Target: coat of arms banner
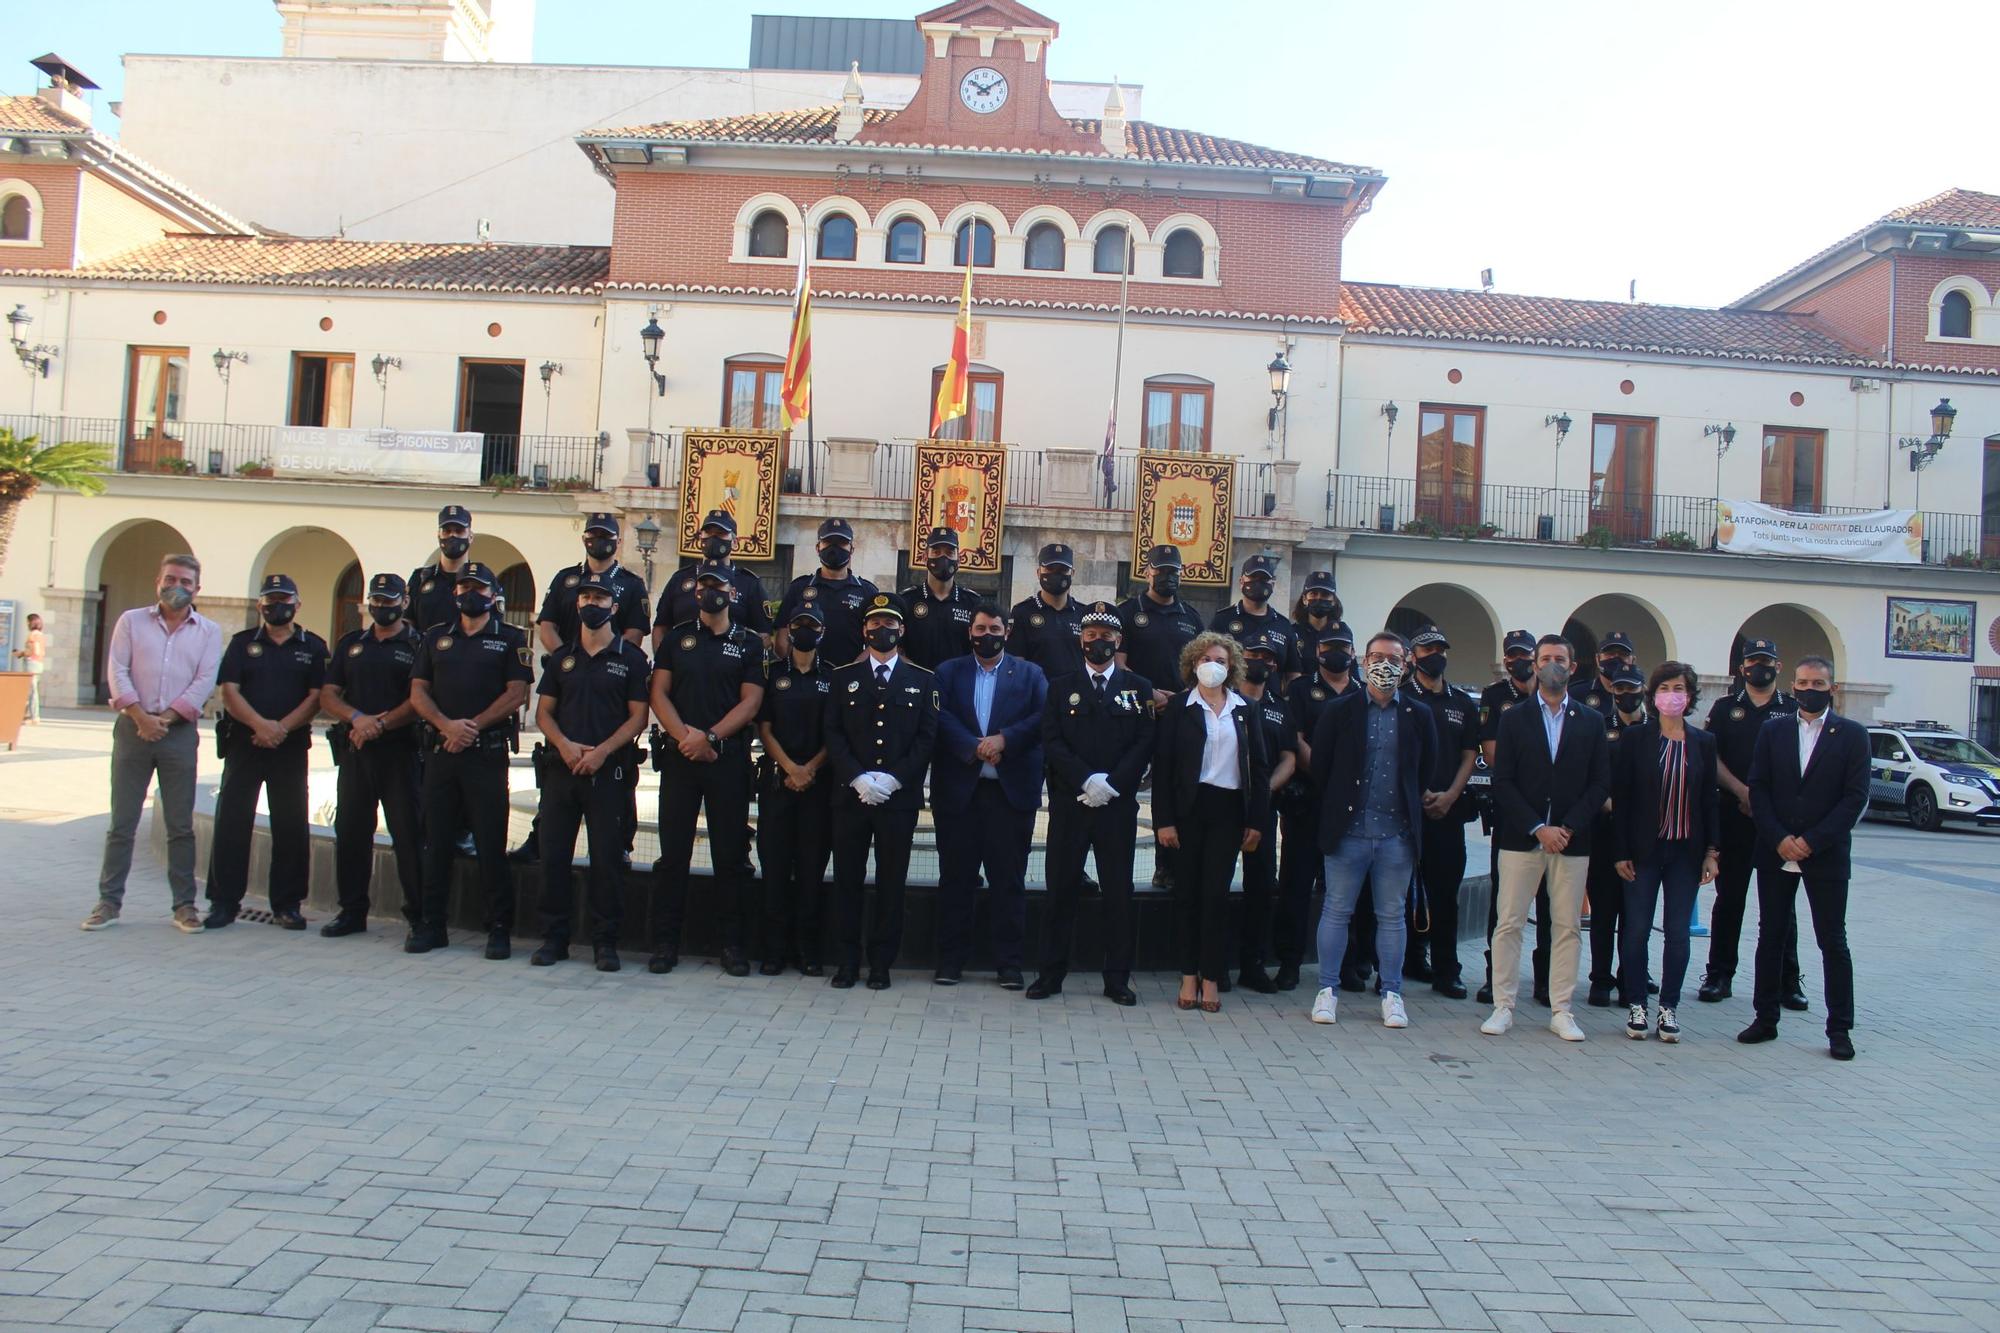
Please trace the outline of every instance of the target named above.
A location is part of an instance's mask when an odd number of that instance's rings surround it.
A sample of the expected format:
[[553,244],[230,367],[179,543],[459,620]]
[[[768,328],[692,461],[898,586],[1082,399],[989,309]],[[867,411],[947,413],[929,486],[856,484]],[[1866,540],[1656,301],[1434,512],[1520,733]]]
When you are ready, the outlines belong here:
[[1184,563],[1181,580],[1186,585],[1228,585],[1231,580],[1230,554],[1232,537],[1234,457],[1182,452],[1141,452],[1137,460],[1137,490],[1132,568],[1134,579],[1146,579],[1146,558],[1153,545],[1173,545],[1179,549]]
[[928,439],[915,444],[913,526],[910,548],[913,565],[921,569],[926,539],[933,528],[950,528],[959,535],[961,572],[978,574],[997,573],[1001,568],[1001,544],[1005,486],[1005,446]]
[[739,560],[766,560],[775,554],[780,435],[772,432],[688,428],[683,441],[678,547],[683,556],[699,557],[701,520],[711,511],[722,510],[734,518],[738,529],[733,558]]

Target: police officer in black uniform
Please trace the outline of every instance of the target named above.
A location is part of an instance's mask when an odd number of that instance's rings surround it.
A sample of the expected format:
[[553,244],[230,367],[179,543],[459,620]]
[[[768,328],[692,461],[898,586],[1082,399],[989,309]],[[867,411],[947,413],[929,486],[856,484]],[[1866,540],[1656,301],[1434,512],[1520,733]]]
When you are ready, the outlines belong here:
[[854,661],[862,652],[862,609],[880,592],[873,583],[854,574],[851,569],[855,530],[846,518],[823,519],[818,528],[817,546],[819,566],[815,573],[794,578],[782,600],[777,623],[786,626],[799,605],[808,601],[819,609],[825,624],[818,654],[834,670]]
[[449,944],[446,919],[460,828],[471,825],[487,932],[486,958],[499,961],[510,956],[516,902],[505,847],[509,804],[509,743],[514,719],[525,700],[532,675],[532,654],[524,631],[503,621],[493,609],[495,575],[481,562],[469,562],[457,573],[457,619],[425,630],[411,678],[413,707],[429,728],[422,787],[425,816],[425,877],[421,919],[404,945],[406,953],[426,953]]
[[[1273,796],[1291,784],[1297,768],[1298,730],[1281,688],[1280,674],[1285,656],[1294,648],[1290,638],[1267,629],[1252,634],[1244,646],[1245,680],[1243,691],[1263,729],[1264,748],[1270,762],[1269,782]],[[1238,986],[1263,994],[1276,993],[1276,982],[1263,968],[1262,945],[1270,930],[1278,879],[1277,814],[1274,803],[1261,830],[1258,848],[1243,853],[1244,887],[1238,939]]]
[[1259,634],[1274,635],[1284,645],[1278,666],[1281,676],[1288,677],[1298,674],[1301,668],[1298,645],[1298,632],[1289,619],[1270,605],[1274,593],[1278,562],[1274,556],[1260,554],[1245,559],[1239,580],[1241,595],[1239,602],[1216,611],[1208,626],[1209,630],[1229,634],[1247,647],[1252,637]]
[[846,990],[857,983],[862,955],[863,888],[871,842],[875,853],[876,911],[867,941],[868,989],[885,990],[901,943],[904,889],[916,820],[923,801],[923,784],[936,742],[940,704],[934,675],[899,654],[905,612],[896,596],[878,593],[868,599],[863,626],[867,653],[861,660],[834,669],[824,735],[836,790],[833,799],[836,912],[841,960],[830,985]]
[[[1757,733],[1771,717],[1797,715],[1796,700],[1777,688],[1780,661],[1778,646],[1769,638],[1746,641],[1739,664],[1740,689],[1715,701],[1704,725],[1717,741],[1718,779],[1722,786],[1720,855],[1707,968],[1697,999],[1711,1003],[1730,998],[1751,877],[1755,867],[1756,828],[1749,814],[1747,784]],[[1803,1012],[1808,1006],[1800,978],[1796,913],[1786,927],[1786,941],[1780,998],[1785,1009]]]
[[[1611,1007],[1614,989],[1621,990],[1618,960],[1619,929],[1623,914],[1624,882],[1617,872],[1616,834],[1608,805],[1593,821],[1592,844],[1587,872],[1587,897],[1589,905],[1590,971],[1587,1004],[1599,1008]],[[1647,715],[1643,693],[1645,676],[1636,662],[1614,661],[1600,668],[1596,689],[1584,695],[1583,703],[1601,713],[1615,764],[1618,744],[1627,730],[1643,724]],[[1618,1002],[1622,1006],[1628,1002],[1621,992]],[[1642,1004],[1644,996],[1630,1001]]]
[[1103,995],[1124,1007],[1138,1003],[1129,983],[1135,946],[1132,903],[1138,791],[1154,746],[1153,682],[1119,664],[1122,612],[1101,601],[1086,610],[1081,629],[1086,669],[1050,683],[1041,724],[1050,799],[1046,859],[1048,901],[1040,972],[1025,994],[1035,1001],[1059,994],[1067,974],[1086,856],[1094,856],[1102,893]]
[[788,962],[808,978],[821,976],[824,885],[831,849],[831,817],[834,780],[828,771],[825,725],[832,673],[817,654],[825,626],[819,608],[803,601],[786,624],[788,649],[784,659],[772,666],[758,717],[758,733],[765,751],[758,791],[758,851],[763,873],[765,925],[759,970],[765,976],[779,976]]
[[1297,671],[1310,675],[1315,665],[1310,659],[1311,646],[1323,632],[1343,616],[1343,607],[1337,591],[1332,570],[1315,570],[1308,573],[1292,618],[1297,637]]
[[[1294,778],[1277,800],[1282,845],[1277,905],[1273,917],[1273,953],[1278,965],[1273,984],[1281,991],[1296,990],[1305,952],[1313,936],[1317,915],[1310,910],[1315,887],[1322,880],[1324,860],[1317,839],[1318,805],[1305,774],[1310,772],[1311,737],[1325,708],[1334,699],[1362,688],[1355,672],[1354,634],[1346,622],[1335,619],[1317,633],[1301,633],[1300,655],[1313,669],[1293,680],[1284,692],[1295,726],[1294,739],[1297,762]],[[1357,901],[1356,912],[1368,911],[1367,922],[1372,923],[1372,905],[1366,892]],[[1372,924],[1367,930],[1352,932],[1372,940]]]
[[[1462,999],[1469,993],[1461,981],[1457,947],[1459,891],[1467,860],[1465,827],[1476,815],[1476,803],[1466,790],[1479,752],[1478,702],[1469,692],[1447,681],[1449,640],[1436,625],[1424,625],[1411,639],[1413,668],[1402,689],[1408,697],[1429,707],[1439,739],[1438,768],[1425,782],[1425,817],[1419,837],[1419,873],[1426,910],[1412,926],[1404,976],[1414,975],[1407,961],[1425,962],[1433,989],[1449,998]],[[1414,926],[1426,926],[1421,936]]]
[[537,722],[552,755],[544,759],[539,803],[540,825],[546,842],[540,903],[545,940],[530,958],[533,965],[546,966],[568,959],[573,907],[572,870],[579,819],[586,828],[589,854],[588,885],[595,969],[609,973],[620,969],[617,946],[624,902],[624,836],[629,771],[640,762],[635,739],[646,724],[650,666],[645,652],[616,631],[620,586],[609,570],[586,570],[580,577],[572,599],[579,635],[550,654],[538,685]]
[[762,582],[752,571],[732,564],[738,529],[734,516],[720,509],[711,511],[703,518],[699,533],[701,556],[678,567],[660,594],[653,621],[651,647],[654,652],[669,629],[699,616],[699,590],[696,578],[701,560],[732,562],[731,588],[733,598],[731,612],[732,621],[768,638],[773,626],[765,606]]
[[467,561],[473,534],[471,512],[463,505],[451,504],[441,508],[438,514],[438,559],[413,571],[406,583],[410,602],[405,617],[420,634],[431,626],[455,620],[458,614],[456,604],[456,577]]
[[422,861],[415,724],[410,681],[422,636],[407,618],[408,595],[404,578],[380,572],[369,583],[366,607],[371,623],[343,637],[335,647],[321,694],[320,709],[337,720],[327,733],[336,768],[335,863],[340,912],[319,931],[326,938],[364,932],[369,911],[378,805],[387,820],[406,920],[413,926],[419,917],[422,894]]
[[1040,667],[1049,680],[1083,670],[1084,661],[1081,649],[1081,624],[1085,606],[1070,596],[1075,558],[1071,546],[1052,542],[1041,547],[1038,558],[1038,594],[1016,604],[1010,613],[1010,630],[1005,651]]
[[[1480,742],[1483,762],[1489,774],[1494,765],[1500,719],[1506,710],[1536,695],[1534,664],[1536,636],[1527,630],[1507,630],[1503,640],[1503,678],[1487,686],[1480,696]],[[1549,968],[1553,929],[1540,924],[1553,919],[1545,884],[1538,889],[1535,903],[1536,939],[1532,953],[1535,998],[1539,1003],[1548,1004]],[[1479,1004],[1491,1003],[1491,939],[1497,924],[1497,840],[1489,850],[1490,893],[1487,925],[1486,979],[1476,998]],[[1491,833],[1491,808],[1485,814]]]
[[974,609],[984,600],[979,594],[956,583],[961,543],[957,532],[949,527],[936,527],[928,533],[925,550],[926,577],[897,594],[908,610],[910,618],[901,647],[912,662],[934,672],[944,660],[971,653],[969,634]]
[[1175,693],[1167,687],[1180,680],[1180,654],[1185,645],[1203,630],[1200,614],[1179,598],[1183,559],[1178,548],[1167,543],[1150,548],[1145,563],[1147,588],[1117,606],[1122,632],[1118,663],[1153,684],[1155,706],[1163,705]]
[[[1602,713],[1608,704],[1610,670],[1621,665],[1636,665],[1636,653],[1629,634],[1621,630],[1613,630],[1605,635],[1598,645],[1594,671],[1588,675],[1580,674],[1569,683],[1568,690],[1570,697]],[[1593,694],[1600,700],[1595,704],[1588,702]]]
[[308,888],[307,765],[311,720],[317,715],[329,654],[323,638],[294,624],[299,602],[295,581],[282,573],[266,576],[259,592],[260,626],[235,633],[222,656],[217,680],[226,717],[217,726],[217,745],[224,762],[217,794],[207,888],[210,912],[204,923],[208,930],[224,928],[236,919],[248,885],[251,835],[260,787],[266,791],[272,832],[268,891],[274,922],[287,930],[304,930],[306,923],[300,911]]
[[765,688],[763,641],[758,634],[732,621],[731,564],[704,558],[697,571],[700,610],[697,619],[672,627],[655,656],[650,703],[669,745],[658,753],[661,776],[658,824],[661,856],[654,869],[658,906],[650,971],[663,975],[677,965],[697,819],[705,812],[715,885],[720,898],[724,943],[719,962],[724,973],[735,978],[749,975],[745,930],[748,916],[748,810],[752,786],[750,744]]

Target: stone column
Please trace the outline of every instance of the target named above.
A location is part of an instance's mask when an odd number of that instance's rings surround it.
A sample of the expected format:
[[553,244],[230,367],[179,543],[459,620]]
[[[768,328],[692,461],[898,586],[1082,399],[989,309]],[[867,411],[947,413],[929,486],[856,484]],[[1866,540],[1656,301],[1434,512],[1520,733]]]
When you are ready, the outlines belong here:
[[1279,459],[1272,464],[1271,486],[1277,498],[1273,518],[1284,520],[1297,520],[1299,516],[1297,505],[1297,482],[1301,464],[1296,459]]
[[873,465],[878,446],[875,440],[833,436],[826,441],[827,454],[826,475],[823,484],[823,493],[830,497],[865,498],[874,495]]
[[1043,501],[1046,506],[1059,508],[1094,508],[1098,506],[1099,451],[1090,448],[1052,447],[1044,450]]
[[[102,594],[94,590],[42,589],[38,609],[50,634],[51,652],[42,681],[43,705],[53,707],[92,706],[98,701],[92,684],[93,663],[103,657],[109,644],[97,639],[97,616]],[[108,609],[104,628],[107,637],[116,618],[124,608]]]
[[651,443],[651,434],[646,428],[627,428],[628,444],[628,466],[621,485],[630,488],[644,488],[651,484],[647,475],[647,467],[650,461]]

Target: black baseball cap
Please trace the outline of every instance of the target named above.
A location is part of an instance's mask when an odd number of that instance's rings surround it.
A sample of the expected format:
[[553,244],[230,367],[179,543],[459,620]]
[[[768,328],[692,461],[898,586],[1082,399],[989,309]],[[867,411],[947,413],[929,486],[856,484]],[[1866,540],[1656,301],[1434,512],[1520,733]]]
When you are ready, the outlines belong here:
[[706,558],[697,563],[694,577],[698,580],[711,579],[726,584],[732,583],[735,569],[732,561],[725,559],[712,559]]
[[1069,545],[1061,543],[1049,543],[1041,547],[1038,556],[1038,565],[1043,566],[1053,566],[1074,569],[1074,558],[1072,549]]
[[1287,645],[1283,636],[1264,629],[1252,634],[1242,642],[1244,652],[1257,652],[1267,654],[1280,661],[1285,658]]
[[1532,632],[1517,629],[1506,632],[1503,642],[1503,654],[1519,650],[1533,653],[1536,646],[1536,637]]
[[481,562],[469,561],[454,575],[454,583],[475,582],[492,588],[497,586],[497,580],[489,567]]
[[1627,685],[1643,688],[1645,676],[1636,663],[1618,663],[1609,668],[1604,674],[1608,686]]
[[583,531],[587,534],[593,532],[603,532],[617,537],[620,530],[618,519],[614,514],[603,512],[595,512],[587,515]]
[[825,622],[822,614],[814,603],[808,602],[802,602],[793,612],[786,623],[790,625],[803,621],[809,621],[816,625],[824,626]]
[[407,592],[406,582],[401,576],[387,572],[375,574],[370,581],[367,592],[370,597],[402,598]]
[[471,528],[472,516],[466,507],[452,503],[441,508],[438,514],[438,524],[440,528],[452,525],[457,525]]
[[1184,562],[1178,547],[1170,544],[1161,544],[1150,548],[1145,563],[1150,570],[1169,569],[1178,571],[1184,568]]
[[260,588],[259,597],[283,594],[298,595],[297,583],[289,576],[281,573],[273,573],[265,577]]
[[589,591],[600,592],[615,598],[617,594],[617,588],[608,571],[585,570],[577,585],[577,592]]
[[1315,570],[1308,573],[1303,586],[1303,592],[1324,591],[1330,593],[1337,593],[1334,577],[1330,570]]
[[826,540],[830,538],[838,538],[853,542],[855,538],[854,529],[847,518],[831,517],[820,522],[817,532],[817,540]]
[[958,533],[950,527],[940,526],[929,530],[925,542],[925,549],[940,546],[948,546],[954,550],[960,549],[960,541]]
[[1278,565],[1277,559],[1271,555],[1258,554],[1250,557],[1244,561],[1241,572],[1244,577],[1262,575],[1275,579]]
[[1636,652],[1629,634],[1621,630],[1614,630],[1605,635],[1598,645],[1598,654],[1610,651]]
[[1753,639],[1745,642],[1741,656],[1744,660],[1761,658],[1776,661],[1780,660],[1779,651],[1775,641],[1767,639]]
[[716,509],[710,511],[704,516],[700,525],[701,529],[720,528],[733,536],[737,534],[738,528],[734,517],[724,510]]
[[1318,643],[1339,642],[1352,647],[1355,642],[1354,634],[1350,627],[1343,621],[1336,620],[1319,633]]
[[1448,639],[1439,627],[1434,624],[1426,624],[1420,628],[1410,641],[1411,648],[1432,647],[1450,648]]

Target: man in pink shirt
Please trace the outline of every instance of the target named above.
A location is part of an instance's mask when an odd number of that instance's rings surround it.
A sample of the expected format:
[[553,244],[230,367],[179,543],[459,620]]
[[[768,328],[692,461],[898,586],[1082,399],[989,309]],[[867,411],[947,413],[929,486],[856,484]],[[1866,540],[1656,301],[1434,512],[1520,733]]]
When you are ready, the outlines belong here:
[[215,687],[224,639],[219,626],[192,608],[200,586],[200,564],[193,555],[175,554],[163,559],[156,583],[156,604],[123,612],[112,631],[108,657],[114,712],[110,815],[101,869],[98,904],[80,925],[86,931],[102,930],[119,919],[139,817],[147,794],[157,774],[161,815],[168,832],[169,877],[175,926],[190,934],[203,928],[195,905],[193,807],[201,710]]

